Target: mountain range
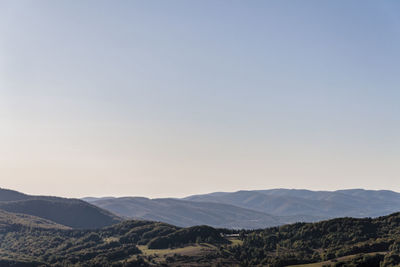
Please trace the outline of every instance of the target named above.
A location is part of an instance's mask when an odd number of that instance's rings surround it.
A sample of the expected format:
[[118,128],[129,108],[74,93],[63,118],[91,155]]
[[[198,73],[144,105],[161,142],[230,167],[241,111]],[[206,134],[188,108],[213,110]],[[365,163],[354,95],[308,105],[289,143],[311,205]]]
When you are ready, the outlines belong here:
[[371,190],[355,189],[332,191],[317,191],[290,189],[274,189],[270,190],[241,191],[230,193],[214,193],[201,195],[190,196],[184,199],[199,202],[206,202],[225,203],[272,214],[280,216],[296,216],[301,215],[314,216],[326,219],[336,217],[375,217],[392,213],[400,210],[400,194],[392,191],[384,190]]
[[266,225],[270,226],[283,224],[286,222],[281,218],[264,213],[228,204],[220,203],[197,202],[178,199],[167,198],[163,199],[151,199],[140,197],[126,197],[122,198],[108,198],[95,200],[91,199],[89,203],[110,211],[120,216],[133,219],[149,220],[154,221],[159,221],[183,227],[198,225],[209,225],[215,227],[239,229],[242,228],[260,228]]
[[[400,266],[400,213],[391,213],[399,209],[399,194],[391,191],[375,191],[355,189],[330,192],[325,191],[292,190],[282,189],[232,192],[228,193],[221,192],[191,196],[181,199],[151,199],[138,197],[73,199],[47,196],[34,196],[0,188],[0,266],[177,266],[271,266],[282,267],[296,264],[315,263],[309,266],[360,266],[383,267]],[[335,216],[344,217],[312,223],[302,223],[298,221],[313,220]],[[351,218],[347,217],[374,217],[387,213],[393,214],[374,218]],[[190,227],[179,227],[179,225],[195,225]],[[232,228],[249,228],[237,230]],[[264,228],[254,230],[250,228]]]
[[392,191],[384,190],[377,191],[373,190],[354,189],[333,191],[318,191],[287,189],[274,189],[270,190],[261,190],[229,192],[218,192],[207,194],[189,196],[181,199],[165,198],[152,199],[140,197],[127,197],[115,198],[111,197],[99,198],[84,198],[84,200],[94,205],[126,218],[160,221],[184,227],[203,224],[218,227],[238,229],[242,228],[249,229],[262,228],[296,222],[312,222],[339,217],[377,217],[400,211],[400,194]]
[[182,228],[159,222],[128,220],[99,229],[72,229],[35,216],[5,212],[0,210],[0,267],[38,267],[81,266],[94,267],[100,266],[123,267],[189,266],[194,267],[219,266],[251,266],[298,267],[326,266],[337,267],[341,266],[362,267],[394,267],[400,265],[400,212],[377,218],[340,218],[313,223],[300,223],[255,230],[241,230],[217,229],[207,226],[197,226]]
[[129,219],[136,219],[162,222],[181,227],[189,227],[199,225],[207,225],[218,228],[241,229],[255,229],[275,226],[298,222],[311,222],[340,217],[353,217],[358,218],[383,216],[400,211],[400,194],[392,191],[382,190],[378,191],[357,189],[330,191],[319,191],[284,189],[261,190],[229,192],[218,192],[200,195],[194,195],[183,198],[160,198],[152,199],[141,197],[114,197],[74,199],[48,196],[34,196],[7,189],[0,189],[0,211],[9,213],[30,216],[65,227],[80,229],[102,228]]

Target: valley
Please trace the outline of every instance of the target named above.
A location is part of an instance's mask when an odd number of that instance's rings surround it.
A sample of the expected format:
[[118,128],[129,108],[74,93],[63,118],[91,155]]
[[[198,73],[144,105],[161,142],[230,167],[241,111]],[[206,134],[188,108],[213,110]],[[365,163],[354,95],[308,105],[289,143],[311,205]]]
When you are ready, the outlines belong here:
[[41,213],[19,209],[13,212],[0,209],[0,266],[159,266],[273,266],[277,267],[290,266],[366,266],[387,267],[400,265],[400,213],[373,218],[338,218],[311,223],[300,222],[256,229],[240,229],[216,228],[205,225],[186,227],[175,226],[164,222],[145,220],[132,220],[103,211],[99,208],[93,209],[89,203],[85,207],[90,210],[94,210],[116,219],[115,223],[105,226],[91,228],[71,227],[69,219],[63,224],[38,216],[49,207],[48,201],[57,201],[70,204],[69,214],[80,214],[82,207],[75,203],[82,203],[73,199],[27,196],[17,200],[19,195],[9,190],[2,190],[0,196],[2,203],[1,207],[11,207],[5,203],[33,200],[39,200],[36,205],[40,205]]

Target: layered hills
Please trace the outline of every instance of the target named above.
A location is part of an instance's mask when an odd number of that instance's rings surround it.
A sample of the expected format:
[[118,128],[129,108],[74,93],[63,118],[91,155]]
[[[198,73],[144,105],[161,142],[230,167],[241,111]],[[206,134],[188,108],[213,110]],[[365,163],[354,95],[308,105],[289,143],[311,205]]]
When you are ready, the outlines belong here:
[[332,191],[319,191],[287,189],[274,189],[270,190],[241,191],[229,193],[222,192],[200,195],[188,196],[185,200],[200,202],[209,202],[229,204],[270,214],[280,216],[295,216],[302,215],[313,216],[324,219],[347,216],[356,217],[376,217],[400,211],[400,194],[392,191],[384,190],[371,190],[355,189]]
[[[143,251],[168,251],[174,248],[196,248],[196,254],[182,260],[198,264],[202,262],[206,267],[213,259],[218,259],[215,246],[227,246],[230,242],[221,235],[221,231],[207,226],[197,226],[189,228],[182,228],[162,223],[146,221],[126,221],[100,229],[85,230],[73,229],[67,229],[63,227],[57,227],[46,221],[39,221],[33,225],[32,221],[37,220],[34,216],[23,218],[10,213],[0,212],[0,266],[42,266],[163,266],[172,260],[168,258],[158,258],[152,255],[146,256]],[[200,245],[202,243],[212,244],[212,248],[203,250]],[[220,262],[225,262],[233,260],[221,258]]]
[[[280,267],[292,265],[310,266],[364,266],[379,267],[400,266],[400,213],[373,218],[369,218],[397,209],[398,193],[387,191],[345,190],[330,192],[316,192],[304,190],[276,190],[244,191],[193,196],[183,199],[109,198],[94,198],[86,199],[98,207],[81,200],[42,196],[31,196],[10,190],[0,189],[0,266],[208,266],[271,266]],[[359,216],[369,214],[368,218],[339,218],[312,223],[301,223],[285,224],[285,220],[293,220],[302,216],[337,216],[341,214]],[[182,224],[203,224],[229,225],[229,229],[201,226],[181,227],[162,222],[166,220]],[[119,214],[134,214],[143,220],[124,219],[100,207],[100,205]],[[256,230],[231,230],[244,225],[251,226],[247,228],[264,228]],[[263,221],[277,226],[271,227],[258,227]],[[276,213],[269,216],[266,211]]]
[[24,214],[12,213],[0,210],[0,231],[4,232],[15,227],[23,226],[26,227],[33,228],[56,229],[71,229],[71,228],[55,223],[52,221],[48,220],[38,217]]
[[191,196],[181,199],[162,198],[158,199],[151,199],[139,197],[129,197],[115,198],[111,197],[101,198],[84,198],[88,202],[101,208],[127,218],[136,219],[154,220],[173,224],[179,226],[185,227],[204,224],[216,227],[239,229],[243,228],[248,229],[262,228],[296,222],[312,222],[339,217],[354,217],[358,218],[383,216],[400,211],[400,194],[392,191],[378,191],[357,189],[333,191],[318,191],[302,190],[275,189],[271,190],[240,191],[236,192],[219,192],[208,194]]
[[31,225],[30,220],[38,220],[32,216],[23,218],[3,211],[0,215],[0,266],[112,266],[116,267],[139,266],[271,266],[279,267],[288,266],[328,266],[381,267],[398,266],[400,262],[400,213],[373,219],[341,218],[314,223],[299,223],[257,230],[237,230],[217,229],[207,226],[199,226],[182,228],[158,222],[128,220],[102,229],[85,230],[50,227],[46,221]]
[[268,226],[273,226],[287,223],[286,218],[281,218],[264,213],[228,204],[218,203],[198,202],[167,198],[163,199],[151,199],[140,197],[125,197],[121,198],[89,199],[90,203],[124,217],[136,219],[159,221],[183,227],[198,225],[209,225],[215,227],[219,227],[236,229],[247,228],[262,228]]
[[88,228],[100,228],[120,222],[122,219],[108,211],[102,209],[98,207],[79,199],[72,199],[56,197],[42,196],[36,196],[28,195],[11,190],[4,189],[0,189],[0,210],[8,212],[29,215],[41,218],[67,227],[87,229]]

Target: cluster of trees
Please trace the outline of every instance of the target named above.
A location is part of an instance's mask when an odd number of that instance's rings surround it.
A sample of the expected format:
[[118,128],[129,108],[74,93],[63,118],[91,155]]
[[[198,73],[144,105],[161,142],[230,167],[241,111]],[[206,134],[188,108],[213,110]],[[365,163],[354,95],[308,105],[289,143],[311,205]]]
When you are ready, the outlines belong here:
[[1,266],[43,266],[148,266],[150,261],[147,257],[142,254],[137,245],[147,245],[153,248],[167,248],[183,246],[198,242],[208,242],[221,244],[228,241],[222,238],[218,230],[207,226],[200,226],[183,229],[163,223],[144,221],[126,221],[121,223],[101,229],[90,230],[56,229],[33,227],[17,224],[11,224],[7,227],[0,229],[0,259],[4,259]]
[[[242,231],[241,236],[244,244],[240,246],[233,246],[230,250],[236,259],[246,265],[254,266],[258,265],[269,266],[283,266],[295,264],[311,263],[329,260],[348,255],[360,254],[365,256],[366,253],[392,251],[384,257],[380,253],[371,260],[368,256],[364,261],[377,261],[384,266],[395,266],[392,264],[400,264],[397,260],[399,253],[396,249],[398,240],[400,240],[400,213],[374,219],[368,218],[363,219],[345,218],[336,219],[314,223],[299,223],[255,231]],[[362,264],[353,266],[364,266]],[[363,261],[358,259],[359,262]]]
[[44,263],[54,265],[72,266],[84,262],[94,265],[107,262],[108,264],[124,259],[129,258],[133,255],[140,254],[140,250],[133,243],[129,244],[122,244],[117,240],[109,240],[100,233],[85,231],[59,230],[29,229],[19,230],[21,231],[4,233],[0,234],[0,255],[14,260]]
[[[238,231],[201,226],[181,228],[163,223],[144,221],[126,221],[100,229],[84,230],[59,228],[44,221],[35,224],[29,220],[37,220],[31,217],[18,217],[3,212],[0,222],[0,266],[113,266],[118,267],[159,265],[149,256],[143,255],[138,246],[145,245],[151,249],[161,249],[182,247],[197,243],[209,243],[220,250],[209,252],[197,258],[179,255],[170,256],[164,259],[167,265],[179,261],[203,263],[210,262],[219,262],[222,266],[236,263],[245,266],[282,266],[327,261],[331,267],[348,266],[360,267],[365,266],[388,267],[400,265],[400,213],[374,219],[368,218],[363,219],[343,218],[314,223],[299,223],[260,230],[248,230]],[[238,233],[242,241],[233,245],[223,236]],[[354,255],[341,261],[337,258]]]
[[384,253],[368,254],[360,254],[350,260],[339,261],[329,267],[345,267],[343,266],[350,267],[392,267],[400,265],[400,240],[395,242],[389,247],[389,251]]
[[165,236],[160,236],[153,239],[148,243],[148,248],[153,249],[163,249],[182,246],[192,243],[202,243],[221,244],[225,244],[229,242],[222,237],[220,232],[212,227],[206,226],[193,226],[195,227],[184,228],[169,234]]

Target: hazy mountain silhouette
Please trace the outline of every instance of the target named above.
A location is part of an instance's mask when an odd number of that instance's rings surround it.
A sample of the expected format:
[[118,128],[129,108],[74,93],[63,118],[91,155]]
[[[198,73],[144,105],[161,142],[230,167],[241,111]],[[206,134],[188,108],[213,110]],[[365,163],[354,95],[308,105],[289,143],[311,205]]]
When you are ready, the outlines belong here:
[[85,200],[97,206],[125,217],[160,221],[184,227],[205,224],[215,227],[238,228],[246,228],[250,229],[261,228],[295,222],[310,222],[339,217],[375,217],[400,211],[400,194],[392,191],[378,191],[357,189],[333,191],[321,191],[278,189],[266,190],[243,191],[233,192],[218,192],[209,194],[189,196],[183,199],[173,199],[169,198],[159,199],[153,199],[133,197],[114,198],[110,197],[102,198],[85,198]]
[[287,189],[273,189],[271,190],[239,191],[230,193],[220,192],[208,194],[190,196],[184,199],[189,201],[223,203],[228,204],[280,216],[295,216],[299,214],[314,216],[324,218],[342,217],[346,216],[357,217],[375,217],[400,211],[400,194],[392,191],[383,190],[377,191],[371,190],[355,189],[332,191],[318,191]]
[[16,191],[4,189],[0,189],[0,209],[8,212],[24,214],[35,216],[52,221],[58,224],[74,228],[97,228],[107,226],[121,221],[121,218],[105,210],[78,199],[72,199],[44,196],[32,196],[20,193]]
[[281,218],[264,213],[227,204],[195,202],[178,199],[165,198],[163,199],[151,199],[140,197],[124,197],[122,198],[107,198],[103,199],[99,198],[84,198],[95,205],[125,217],[137,219],[141,219],[165,222],[175,225],[184,227],[198,225],[209,225],[215,227],[242,228],[256,228],[279,225],[287,222],[288,218]]

